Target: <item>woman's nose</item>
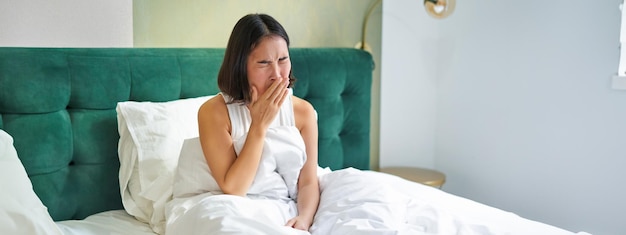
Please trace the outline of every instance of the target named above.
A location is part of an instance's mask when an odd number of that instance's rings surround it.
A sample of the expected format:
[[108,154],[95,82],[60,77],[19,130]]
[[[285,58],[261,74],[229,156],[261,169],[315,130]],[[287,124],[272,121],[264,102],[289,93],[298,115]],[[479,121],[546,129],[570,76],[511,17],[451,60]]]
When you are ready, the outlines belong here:
[[272,66],[272,70],[271,79],[273,80],[282,78],[281,77],[281,71],[279,65],[277,63],[273,63]]

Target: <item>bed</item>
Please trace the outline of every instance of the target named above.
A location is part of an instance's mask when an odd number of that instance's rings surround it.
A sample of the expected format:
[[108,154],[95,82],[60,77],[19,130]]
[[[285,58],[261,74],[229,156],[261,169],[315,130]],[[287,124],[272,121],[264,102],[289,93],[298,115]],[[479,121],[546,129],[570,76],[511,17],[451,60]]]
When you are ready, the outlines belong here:
[[[167,207],[175,194],[191,184],[207,184],[201,179],[182,178],[179,173],[203,165],[179,161],[188,154],[186,148],[197,135],[195,114],[200,104],[218,92],[216,77],[224,52],[224,48],[8,48],[0,48],[0,168],[2,191],[0,198],[0,234],[165,234],[168,221],[177,212]],[[298,79],[293,90],[294,95],[308,100],[318,113],[319,137],[319,171],[321,201],[310,234],[586,234],[582,232],[572,232],[536,221],[525,219],[514,214],[391,175],[369,170],[370,144],[370,110],[373,61],[370,53],[350,48],[291,48],[290,54],[294,74]],[[220,224],[199,223],[189,227],[189,233],[216,234],[227,231],[243,234],[291,234],[295,231],[267,226],[259,218],[265,215],[252,212],[252,217],[228,218]],[[246,200],[233,206],[245,207]]]

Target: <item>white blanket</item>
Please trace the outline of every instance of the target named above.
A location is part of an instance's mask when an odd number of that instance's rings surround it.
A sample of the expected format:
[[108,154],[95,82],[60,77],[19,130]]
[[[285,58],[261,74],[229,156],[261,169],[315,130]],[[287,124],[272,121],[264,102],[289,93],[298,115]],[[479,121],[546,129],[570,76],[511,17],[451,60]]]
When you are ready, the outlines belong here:
[[[320,205],[309,233],[322,235],[335,234],[454,234],[462,235],[477,234],[483,235],[494,234],[539,234],[564,235],[573,233],[556,227],[522,218],[514,214],[446,193],[438,189],[405,180],[395,176],[371,171],[363,171],[349,168],[319,175],[321,192]],[[217,234],[217,230],[224,234],[310,234],[281,225],[284,217],[275,207],[280,205],[267,201],[254,200],[242,197],[223,195],[218,196],[198,195],[193,197],[174,202],[168,210],[167,234]]]

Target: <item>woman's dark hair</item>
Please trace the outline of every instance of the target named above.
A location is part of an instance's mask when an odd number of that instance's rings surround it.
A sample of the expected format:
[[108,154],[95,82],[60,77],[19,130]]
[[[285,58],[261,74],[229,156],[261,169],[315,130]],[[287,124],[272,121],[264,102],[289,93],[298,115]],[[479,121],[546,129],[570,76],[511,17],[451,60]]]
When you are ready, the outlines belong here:
[[[250,89],[247,77],[247,59],[253,49],[260,43],[263,38],[270,36],[278,36],[284,39],[289,47],[290,42],[287,33],[280,23],[270,16],[265,14],[248,14],[240,19],[234,27],[229,39],[226,49],[224,59],[218,74],[218,86],[220,91],[233,98],[232,102],[240,102],[249,103],[251,99]],[[289,87],[292,87],[295,80],[290,70],[289,75],[290,82]]]

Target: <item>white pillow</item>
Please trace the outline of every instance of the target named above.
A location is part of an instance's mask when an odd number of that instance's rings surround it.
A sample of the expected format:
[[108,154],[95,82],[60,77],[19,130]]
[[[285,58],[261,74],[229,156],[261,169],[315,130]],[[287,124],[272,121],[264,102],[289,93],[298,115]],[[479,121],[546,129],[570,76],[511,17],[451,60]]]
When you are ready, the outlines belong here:
[[2,189],[2,193],[0,193],[0,221],[0,234],[62,234],[49,214],[47,208],[33,191],[32,184],[21,162],[13,145],[13,138],[3,130],[0,130],[0,189]]
[[175,175],[173,190],[173,198],[180,198],[189,197],[208,192],[221,192],[221,190],[214,178],[213,178],[203,153],[200,142],[198,137],[185,140],[180,154],[177,171]]
[[184,139],[198,136],[197,117],[197,112],[202,103],[214,96],[205,96],[203,97],[184,99],[167,102],[141,102],[129,101],[117,103],[118,130],[120,135],[118,150],[120,161],[120,169],[119,176],[122,201],[127,212],[139,220],[150,224],[151,228],[157,233],[163,234],[165,223],[164,204],[172,198],[172,188],[174,173],[177,167],[178,159]]

